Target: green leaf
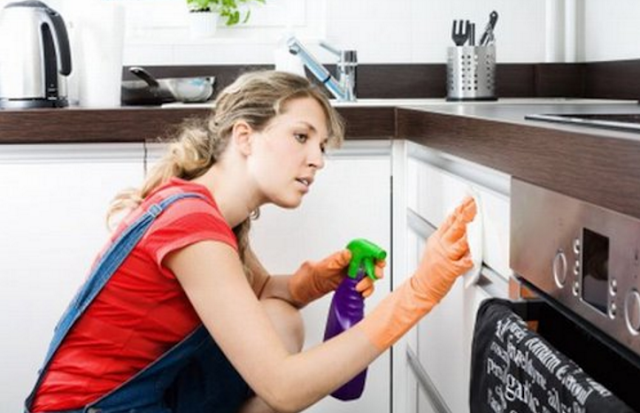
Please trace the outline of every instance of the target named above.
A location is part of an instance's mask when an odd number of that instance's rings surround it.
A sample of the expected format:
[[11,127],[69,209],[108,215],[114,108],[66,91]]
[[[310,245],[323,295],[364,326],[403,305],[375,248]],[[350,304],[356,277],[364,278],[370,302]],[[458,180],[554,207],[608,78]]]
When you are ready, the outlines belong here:
[[219,13],[222,17],[226,18],[226,26],[232,26],[241,23],[246,23],[249,19],[251,15],[251,10],[247,10],[246,14],[241,13],[239,9],[239,5],[249,5],[253,2],[262,4],[266,4],[266,0],[186,0],[189,10],[194,11],[206,11],[210,10]]
[[237,10],[233,12],[232,13],[229,20],[230,21],[230,25],[236,25],[240,20],[240,14]]
[[187,0],[187,3],[190,9],[190,10],[194,10],[198,11],[207,10],[209,9],[209,3],[211,3],[211,0]]

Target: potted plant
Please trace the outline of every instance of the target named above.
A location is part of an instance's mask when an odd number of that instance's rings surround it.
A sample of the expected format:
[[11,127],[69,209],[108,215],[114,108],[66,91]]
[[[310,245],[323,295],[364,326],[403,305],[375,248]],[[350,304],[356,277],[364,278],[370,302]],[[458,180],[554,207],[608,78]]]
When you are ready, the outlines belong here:
[[247,22],[251,13],[248,7],[252,3],[260,3],[264,4],[266,0],[186,0],[189,11],[191,23],[191,32],[193,37],[209,37],[214,35],[217,27],[217,20],[221,17],[224,21],[226,26],[233,26],[238,24]]

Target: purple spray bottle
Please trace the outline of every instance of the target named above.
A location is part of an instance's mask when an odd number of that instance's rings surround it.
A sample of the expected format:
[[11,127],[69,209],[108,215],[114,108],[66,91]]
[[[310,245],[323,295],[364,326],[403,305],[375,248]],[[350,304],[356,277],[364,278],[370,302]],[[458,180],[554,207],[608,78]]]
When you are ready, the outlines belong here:
[[[376,281],[375,270],[375,261],[386,259],[386,253],[382,248],[364,239],[355,239],[346,246],[352,253],[347,276],[338,287],[334,293],[329,312],[325,331],[324,340],[326,341],[348,329],[364,318],[364,297],[354,288],[365,275]],[[367,369],[365,369],[348,382],[332,393],[333,397],[345,401],[359,398],[363,392],[366,378]]]

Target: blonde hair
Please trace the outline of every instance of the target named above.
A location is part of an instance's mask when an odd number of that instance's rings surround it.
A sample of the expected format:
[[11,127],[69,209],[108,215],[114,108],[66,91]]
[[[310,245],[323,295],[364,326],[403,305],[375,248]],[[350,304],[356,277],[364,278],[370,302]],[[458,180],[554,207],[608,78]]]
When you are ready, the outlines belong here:
[[[126,190],[117,195],[112,202],[107,215],[107,222],[110,223],[115,215],[137,207],[150,193],[173,177],[189,180],[194,179],[202,175],[221,157],[228,145],[234,124],[240,120],[246,121],[255,131],[262,131],[272,119],[285,111],[287,102],[300,98],[313,98],[319,103],[325,112],[329,137],[328,146],[337,147],[342,143],[344,131],[342,119],[332,106],[324,93],[305,78],[284,72],[270,71],[244,73],[218,95],[212,114],[208,117],[187,119],[171,139],[167,152],[148,174],[141,188]],[[245,262],[251,217],[233,228],[238,241],[241,261]],[[258,211],[254,211],[253,216],[257,216]]]

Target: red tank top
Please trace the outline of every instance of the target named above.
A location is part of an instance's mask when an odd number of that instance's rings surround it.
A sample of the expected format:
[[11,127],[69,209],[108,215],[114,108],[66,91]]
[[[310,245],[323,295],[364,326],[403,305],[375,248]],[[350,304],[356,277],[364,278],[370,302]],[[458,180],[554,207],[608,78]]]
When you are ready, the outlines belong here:
[[[73,327],[54,356],[38,390],[31,410],[35,412],[64,410],[81,408],[109,392],[130,378],[192,332],[201,322],[174,274],[162,265],[163,258],[171,252],[203,240],[212,240],[227,243],[237,250],[237,242],[232,230],[224,220],[212,196],[204,186],[175,178],[148,196],[142,205],[127,216],[111,238],[109,245],[126,226],[134,221],[151,205],[171,195],[182,192],[194,192],[204,195],[205,199],[189,198],[178,201],[163,212],[153,223],[141,240]],[[108,244],[98,257],[106,250]]]

